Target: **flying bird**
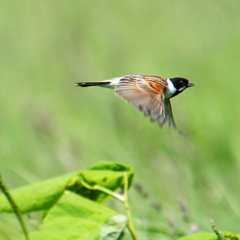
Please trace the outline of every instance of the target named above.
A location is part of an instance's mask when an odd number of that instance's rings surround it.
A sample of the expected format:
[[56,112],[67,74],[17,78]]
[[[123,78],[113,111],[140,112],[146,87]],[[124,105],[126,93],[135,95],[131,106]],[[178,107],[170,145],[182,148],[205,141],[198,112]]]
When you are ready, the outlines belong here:
[[181,77],[169,78],[165,78],[160,76],[152,75],[146,75],[136,74],[134,75],[127,75],[122,77],[118,77],[110,79],[97,82],[77,82],[75,86],[88,87],[93,86],[97,86],[114,89],[116,94],[130,103],[139,110],[153,122],[157,121],[160,126],[167,125],[176,129],[177,129],[174,119],[170,102],[170,98],[175,97],[189,87],[195,86],[194,84],[186,79]]

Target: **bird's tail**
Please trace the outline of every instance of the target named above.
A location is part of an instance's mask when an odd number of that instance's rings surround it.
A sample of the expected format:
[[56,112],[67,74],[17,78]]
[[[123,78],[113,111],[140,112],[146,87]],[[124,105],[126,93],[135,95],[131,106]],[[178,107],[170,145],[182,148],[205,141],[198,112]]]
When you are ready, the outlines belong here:
[[105,87],[111,83],[110,81],[102,81],[98,82],[78,82],[77,81],[76,86],[86,87],[93,86],[100,86],[104,87],[105,85]]

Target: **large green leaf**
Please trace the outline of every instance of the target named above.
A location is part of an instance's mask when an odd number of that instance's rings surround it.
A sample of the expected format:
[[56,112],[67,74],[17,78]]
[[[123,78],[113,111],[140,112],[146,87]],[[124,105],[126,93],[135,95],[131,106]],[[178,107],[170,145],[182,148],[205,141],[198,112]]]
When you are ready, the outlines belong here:
[[100,231],[103,224],[112,216],[117,214],[116,212],[106,207],[85,198],[74,193],[66,191],[59,200],[49,211],[48,214],[44,220],[42,225],[39,230],[31,233],[29,238],[32,240],[85,240],[90,240],[99,239]]
[[[109,196],[99,191],[93,190],[86,188],[86,185],[82,185],[83,181],[91,185],[98,185],[111,190],[115,191],[122,186],[124,180],[123,175],[127,173],[129,185],[131,183],[133,176],[133,172],[132,168],[124,164],[107,162],[103,162],[95,165],[88,170],[79,173],[75,173],[52,179],[27,186],[11,191],[10,193],[14,199],[22,213],[27,213],[35,211],[46,211],[52,207],[58,200],[61,197],[65,190],[69,190],[77,193],[88,198],[99,202],[103,202],[107,200]],[[11,206],[5,197],[6,196],[0,195],[0,212],[14,212]]]
[[[47,210],[59,199],[66,188],[73,179],[75,174],[71,174],[73,175],[69,175],[57,178],[52,179],[27,186],[16,189],[11,191],[10,193],[14,199],[18,206],[20,211],[23,213],[28,213],[34,211],[40,211]],[[10,205],[5,196],[1,195],[0,198],[0,212],[13,212],[12,206]]]

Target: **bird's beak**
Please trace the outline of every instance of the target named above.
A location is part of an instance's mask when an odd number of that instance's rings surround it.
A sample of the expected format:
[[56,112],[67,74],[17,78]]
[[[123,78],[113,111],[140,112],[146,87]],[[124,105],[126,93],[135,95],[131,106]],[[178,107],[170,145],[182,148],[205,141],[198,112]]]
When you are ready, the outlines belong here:
[[195,85],[191,82],[189,82],[187,86],[187,87],[191,87]]

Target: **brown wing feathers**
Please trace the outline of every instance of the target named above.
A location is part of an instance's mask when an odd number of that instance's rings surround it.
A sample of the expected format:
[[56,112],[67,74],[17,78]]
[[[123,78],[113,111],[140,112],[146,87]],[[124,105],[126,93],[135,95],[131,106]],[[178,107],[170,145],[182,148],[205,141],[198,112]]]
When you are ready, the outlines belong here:
[[156,76],[146,75],[147,76],[136,77],[128,78],[130,77],[122,78],[119,84],[116,88],[116,94],[120,96],[129,102],[135,107],[141,111],[146,116],[150,117],[151,121],[157,121],[159,118],[159,124],[162,126],[164,123],[165,119],[164,96],[164,89],[166,85],[165,79]]

